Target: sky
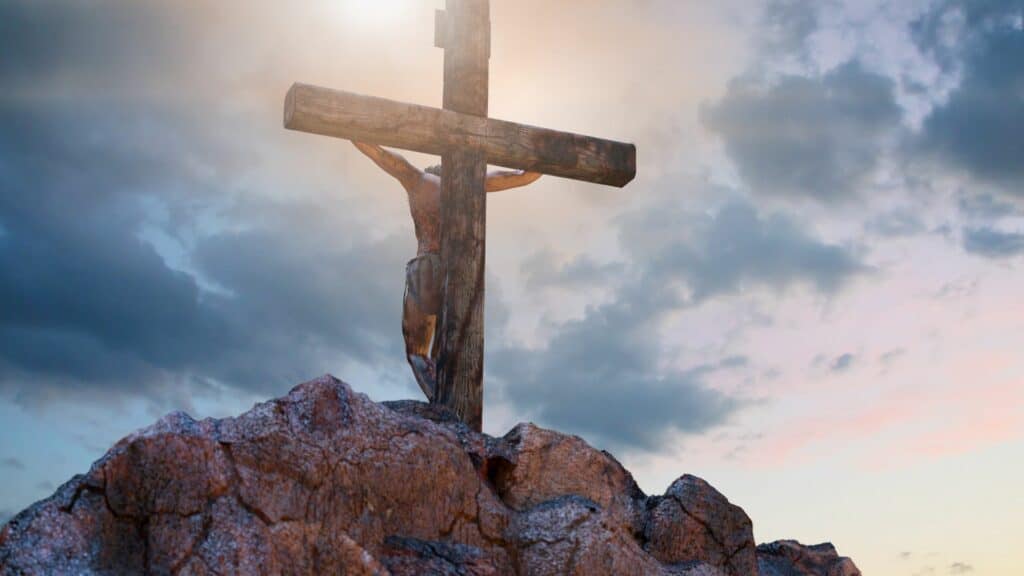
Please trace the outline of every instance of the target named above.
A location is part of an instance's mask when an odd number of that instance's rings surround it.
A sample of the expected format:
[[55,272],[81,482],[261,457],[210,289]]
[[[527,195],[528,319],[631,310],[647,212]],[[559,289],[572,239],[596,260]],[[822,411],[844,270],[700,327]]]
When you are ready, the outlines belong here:
[[[753,517],[756,540],[832,541],[870,576],[971,575],[1017,576],[1024,568],[1020,520],[1024,515],[1024,123],[1024,0],[562,0],[492,0],[491,116],[637,143],[638,178],[623,190],[552,178],[488,198],[485,431],[499,436],[522,420],[574,433],[619,456],[648,494],[659,494],[684,472],[704,477]],[[399,325],[405,264],[417,248],[402,189],[344,141],[286,131],[280,126],[284,93],[296,81],[434,106],[441,102],[443,52],[433,47],[433,13],[441,0],[312,0],[308,2],[0,0],[0,519],[11,516],[85,469],[118,439],[175,409],[200,417],[233,415],[321,374],[332,373],[375,400],[421,397],[404,361]],[[437,159],[409,153],[423,167]]]

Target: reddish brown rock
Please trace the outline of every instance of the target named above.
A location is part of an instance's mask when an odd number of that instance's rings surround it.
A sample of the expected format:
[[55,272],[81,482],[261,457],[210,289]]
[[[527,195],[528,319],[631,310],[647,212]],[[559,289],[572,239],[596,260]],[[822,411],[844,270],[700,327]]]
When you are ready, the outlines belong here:
[[[0,532],[0,575],[69,574],[335,574],[380,575],[444,574],[476,576],[581,574],[604,575],[750,576],[757,573],[749,518],[704,482],[688,476],[676,481],[665,496],[647,498],[619,462],[577,438],[523,424],[501,439],[473,433],[444,410],[414,402],[376,404],[329,376],[296,387],[287,397],[258,405],[238,418],[198,421],[176,413],[118,443],[84,475],[75,477],[54,494],[13,518]],[[762,561],[771,568],[781,556],[768,556]],[[819,572],[823,576],[851,576],[846,572]]]
[[795,541],[784,540],[758,546],[757,551],[759,567],[761,576],[862,576],[860,572],[851,559],[839,556],[834,546],[830,543],[809,546],[805,546]]
[[630,473],[608,453],[595,450],[579,437],[565,435],[529,424],[520,424],[491,448],[488,473],[501,499],[515,510],[522,511],[562,495],[578,495],[589,499],[601,507],[610,519],[631,532],[639,532],[645,497]]
[[648,500],[649,513],[644,534],[647,541],[646,549],[662,562],[673,563],[701,560],[731,576],[745,576],[757,573],[757,562],[751,521],[742,509],[730,503],[725,497],[703,480],[686,474],[672,484],[664,497],[654,497]]

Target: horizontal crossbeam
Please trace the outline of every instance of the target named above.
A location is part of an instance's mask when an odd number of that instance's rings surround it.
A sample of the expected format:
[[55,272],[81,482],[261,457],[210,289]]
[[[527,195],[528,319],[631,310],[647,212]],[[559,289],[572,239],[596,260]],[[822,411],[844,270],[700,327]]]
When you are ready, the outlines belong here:
[[295,83],[287,94],[284,112],[284,126],[289,129],[438,155],[454,149],[483,150],[489,164],[619,187],[626,186],[635,176],[636,149],[634,145],[503,121],[304,84]]

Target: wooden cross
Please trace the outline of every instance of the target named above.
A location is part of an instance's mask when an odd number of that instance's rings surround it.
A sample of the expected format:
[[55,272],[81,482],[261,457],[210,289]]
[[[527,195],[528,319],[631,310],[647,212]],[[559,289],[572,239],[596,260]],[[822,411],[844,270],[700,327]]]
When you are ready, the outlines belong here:
[[488,87],[490,44],[489,0],[446,0],[446,10],[436,11],[435,46],[445,49],[443,110],[296,83],[287,93],[283,123],[288,129],[377,144],[442,156],[441,256],[446,272],[440,327],[435,337],[439,339],[437,402],[451,408],[467,425],[479,431],[482,427],[484,332],[484,277],[486,196],[484,188],[487,164],[621,187],[634,179],[636,150],[634,145],[534,127],[488,118]]

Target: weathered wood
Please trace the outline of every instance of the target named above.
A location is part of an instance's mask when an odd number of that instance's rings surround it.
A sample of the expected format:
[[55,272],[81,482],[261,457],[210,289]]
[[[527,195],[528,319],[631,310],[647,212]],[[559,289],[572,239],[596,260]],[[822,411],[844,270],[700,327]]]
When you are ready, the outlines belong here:
[[636,170],[636,150],[635,145],[456,112],[298,83],[287,92],[284,114],[284,126],[289,129],[346,139],[356,140],[437,155],[454,148],[478,148],[483,150],[489,164],[619,187],[624,186],[634,178]]
[[[486,199],[485,184],[487,164],[486,152],[479,146],[457,146],[447,149],[442,157],[441,214],[441,257],[445,267],[444,295],[437,336],[439,342],[437,364],[438,402],[452,409],[470,428],[481,431],[483,406]],[[446,0],[445,33],[444,109],[461,114],[486,118],[488,109],[489,51],[490,34],[489,0]]]
[[486,194],[482,192],[486,173],[486,164],[480,151],[456,150],[443,155],[444,174],[442,178],[442,256],[446,271],[441,315],[435,338],[439,339],[437,362],[438,383],[437,402],[453,410],[469,426],[479,432],[482,427],[483,387],[486,224]]

